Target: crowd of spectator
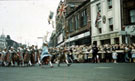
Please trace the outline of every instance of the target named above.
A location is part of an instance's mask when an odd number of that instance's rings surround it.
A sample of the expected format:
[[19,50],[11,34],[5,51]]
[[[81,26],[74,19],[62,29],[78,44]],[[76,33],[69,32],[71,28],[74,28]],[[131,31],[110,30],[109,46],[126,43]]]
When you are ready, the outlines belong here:
[[135,62],[135,44],[129,44],[131,45],[123,44],[115,44],[113,45],[107,44],[103,45],[97,45],[99,46],[93,45],[88,45],[90,46],[84,45],[76,45],[68,47],[64,46],[59,47],[55,48],[50,48],[50,54],[52,54],[52,58],[55,59],[56,55],[62,54],[63,49],[67,48],[66,49],[68,50],[67,57],[70,62],[84,63],[85,62],[99,63],[103,62],[108,63],[112,62],[116,63],[121,62],[126,62],[130,63],[131,62]]

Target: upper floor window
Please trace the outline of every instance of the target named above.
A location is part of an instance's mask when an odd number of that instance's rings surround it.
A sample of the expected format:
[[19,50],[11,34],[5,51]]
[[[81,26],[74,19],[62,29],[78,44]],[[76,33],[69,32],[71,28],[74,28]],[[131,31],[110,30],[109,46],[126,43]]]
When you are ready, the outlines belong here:
[[72,29],[73,26],[72,19],[69,19],[68,22],[68,28],[69,32],[73,32],[72,31],[73,27]]
[[84,26],[87,25],[87,15],[86,8],[85,10],[81,12],[81,15],[80,24],[82,28]]
[[79,27],[79,15],[78,13],[75,17],[75,29],[77,30]]
[[98,28],[99,35],[100,34],[102,33],[102,28]]
[[112,9],[112,0],[107,0],[108,4],[108,9]]
[[99,21],[98,23],[97,21],[98,29],[99,34],[103,33],[102,32],[102,30],[101,21]]
[[111,31],[115,30],[113,28],[113,18],[109,18],[109,30]]
[[135,23],[135,9],[131,10],[130,11],[130,21],[131,23]]
[[87,13],[86,8],[83,12],[83,18],[84,16],[83,21],[83,25],[86,25],[87,23]]
[[97,12],[101,12],[101,4],[99,2],[97,5]]

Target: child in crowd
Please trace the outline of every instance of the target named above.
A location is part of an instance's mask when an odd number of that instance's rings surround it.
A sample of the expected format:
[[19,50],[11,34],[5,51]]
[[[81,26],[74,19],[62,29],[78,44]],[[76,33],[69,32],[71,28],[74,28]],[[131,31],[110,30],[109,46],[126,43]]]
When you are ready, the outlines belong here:
[[112,54],[113,62],[116,63],[117,63],[117,55],[118,55],[116,51],[117,50],[113,50]]

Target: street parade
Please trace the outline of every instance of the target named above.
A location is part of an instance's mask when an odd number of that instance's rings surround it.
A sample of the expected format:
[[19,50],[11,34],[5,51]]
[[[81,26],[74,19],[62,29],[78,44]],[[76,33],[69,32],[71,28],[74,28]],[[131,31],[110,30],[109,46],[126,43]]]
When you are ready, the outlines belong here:
[[32,66],[36,64],[37,64],[40,66],[44,64],[50,64],[51,67],[53,67],[53,63],[57,63],[59,67],[60,66],[60,62],[65,62],[68,66],[72,65],[70,63],[106,63],[120,63],[124,62],[129,63],[135,63],[135,44],[129,45],[124,44],[120,45],[117,44],[113,45],[107,45],[109,44],[97,46],[93,45],[88,46],[84,45],[76,46],[67,47],[65,46],[54,48],[48,48],[47,44],[44,43],[43,45],[43,49],[38,49],[37,46],[31,45],[33,46],[26,47],[22,46],[17,48],[12,47],[6,48],[2,50],[0,50],[0,58],[1,66]]

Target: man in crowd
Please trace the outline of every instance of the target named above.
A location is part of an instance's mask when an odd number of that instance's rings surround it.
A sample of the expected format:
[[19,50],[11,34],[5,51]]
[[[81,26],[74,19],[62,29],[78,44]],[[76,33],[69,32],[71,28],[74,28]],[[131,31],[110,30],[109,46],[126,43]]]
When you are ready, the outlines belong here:
[[97,61],[98,49],[96,43],[93,43],[92,50],[93,57],[92,60],[93,58],[93,63],[97,63]]

